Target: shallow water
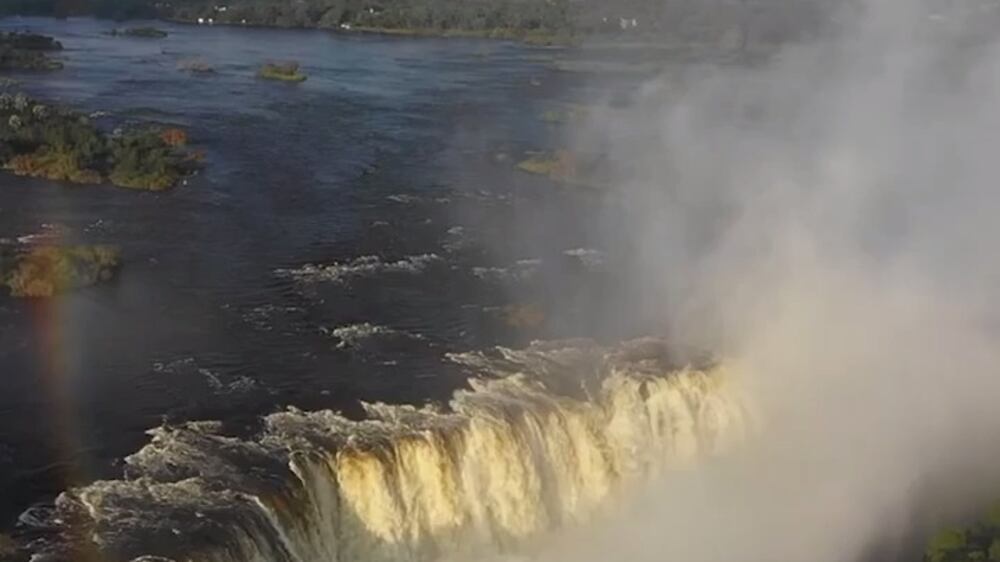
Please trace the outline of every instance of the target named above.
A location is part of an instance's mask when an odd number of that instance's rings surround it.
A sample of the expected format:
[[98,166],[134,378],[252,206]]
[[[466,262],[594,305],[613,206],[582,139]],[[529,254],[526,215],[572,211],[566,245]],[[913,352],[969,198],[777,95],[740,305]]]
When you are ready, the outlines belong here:
[[[65,44],[63,72],[15,75],[29,93],[88,111],[105,111],[108,126],[134,119],[174,124],[188,129],[195,147],[207,151],[206,170],[174,190],[156,195],[104,187],[76,187],[0,175],[0,239],[40,234],[68,241],[112,243],[122,247],[125,266],[116,282],[49,301],[0,300],[0,528],[9,526],[23,509],[69,486],[118,473],[117,460],[146,441],[145,430],[166,420],[217,419],[251,431],[258,416],[291,404],[304,409],[335,408],[356,415],[358,400],[418,403],[448,395],[465,378],[442,360],[443,353],[541,337],[616,336],[613,267],[603,265],[610,241],[596,240],[589,223],[605,199],[512,171],[513,163],[495,156],[560,146],[564,132],[537,118],[554,105],[609,93],[589,76],[559,71],[550,61],[566,53],[496,41],[390,38],[332,33],[156,24],[171,33],[164,41],[106,36],[113,23],[93,20],[6,19],[0,30],[26,29],[55,36]],[[295,85],[257,81],[255,67],[269,59],[300,61],[309,81]],[[514,329],[503,320],[503,307],[526,302],[545,311],[542,324]],[[194,76],[178,69],[180,63],[194,57],[214,66],[215,74]],[[310,263],[322,271],[349,272],[335,277],[303,275]],[[334,334],[353,334],[349,346]],[[584,322],[603,313],[606,323]],[[389,329],[343,330],[364,325]]]

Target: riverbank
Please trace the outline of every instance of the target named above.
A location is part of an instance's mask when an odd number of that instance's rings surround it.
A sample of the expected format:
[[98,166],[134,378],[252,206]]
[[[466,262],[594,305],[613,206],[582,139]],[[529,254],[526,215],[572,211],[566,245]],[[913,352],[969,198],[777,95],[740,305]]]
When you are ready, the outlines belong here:
[[314,31],[321,31],[349,35],[372,35],[390,37],[429,38],[484,39],[521,42],[528,45],[540,46],[567,47],[579,46],[584,40],[583,35],[550,33],[541,31],[500,29],[443,29],[421,28],[402,28],[367,26],[361,26],[346,24],[335,26],[308,25],[294,26],[272,25],[260,23],[223,21],[201,22],[197,20],[161,17],[157,21],[187,26],[221,26],[254,29],[276,29]]

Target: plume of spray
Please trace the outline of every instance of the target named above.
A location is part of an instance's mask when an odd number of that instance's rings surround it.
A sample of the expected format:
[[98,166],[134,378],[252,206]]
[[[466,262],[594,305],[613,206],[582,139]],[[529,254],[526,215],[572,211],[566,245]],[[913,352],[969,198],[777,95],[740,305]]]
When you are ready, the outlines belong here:
[[646,85],[632,107],[596,117],[595,128],[627,173],[621,180],[641,258],[629,289],[642,306],[668,319],[671,338],[718,351],[740,375],[738,384],[755,403],[763,425],[758,443],[727,462],[672,476],[593,527],[553,539],[536,557],[546,561],[606,560],[712,562],[836,561],[918,559],[923,532],[1000,500],[1000,349],[996,327],[1000,312],[1000,255],[993,246],[1000,237],[1000,157],[1000,39],[995,35],[997,10],[985,3],[870,0],[842,20],[834,38],[786,47],[763,66],[690,69]]

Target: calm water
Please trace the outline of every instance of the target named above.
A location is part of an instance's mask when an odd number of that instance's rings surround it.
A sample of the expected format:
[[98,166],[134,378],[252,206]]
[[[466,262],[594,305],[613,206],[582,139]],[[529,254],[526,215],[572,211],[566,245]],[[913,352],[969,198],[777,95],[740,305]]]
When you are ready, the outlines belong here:
[[[516,345],[534,337],[617,336],[614,277],[609,242],[595,239],[589,226],[604,198],[515,172],[512,165],[526,150],[559,147],[567,130],[542,123],[537,116],[555,104],[609,94],[603,85],[579,73],[560,72],[550,61],[568,53],[501,42],[386,38],[313,32],[160,25],[172,33],[165,41],[106,37],[110,21],[0,20],[0,30],[27,29],[55,36],[65,44],[65,71],[17,76],[28,93],[90,111],[105,111],[108,127],[132,119],[181,125],[207,154],[207,168],[182,187],[157,195],[104,187],[75,187],[0,175],[0,237],[53,236],[65,241],[113,243],[122,247],[125,265],[117,282],[42,303],[0,298],[0,528],[11,526],[19,512],[72,484],[117,473],[116,460],[142,446],[145,430],[166,420],[221,419],[252,432],[256,416],[289,405],[357,411],[357,401],[420,402],[447,396],[464,377],[441,360],[444,352],[499,344]],[[258,81],[254,69],[266,59],[298,59],[310,80],[298,85]],[[280,272],[310,264],[348,263],[370,255],[341,280],[304,284]],[[507,325],[497,307],[531,303],[545,314],[541,325],[518,330]],[[333,329],[366,322],[396,331],[356,341],[333,336]],[[177,69],[180,61],[197,57],[217,69],[213,75],[193,76]]]

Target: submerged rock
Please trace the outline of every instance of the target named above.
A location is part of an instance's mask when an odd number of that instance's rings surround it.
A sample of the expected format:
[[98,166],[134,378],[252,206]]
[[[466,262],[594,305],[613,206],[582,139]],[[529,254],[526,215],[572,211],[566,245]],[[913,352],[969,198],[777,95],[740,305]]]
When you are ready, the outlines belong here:
[[195,58],[196,59],[187,59],[179,61],[177,65],[178,70],[189,72],[193,74],[211,74],[215,73],[215,69],[209,63],[203,60]]
[[586,106],[578,104],[568,104],[565,106],[547,110],[540,115],[540,120],[550,124],[563,124],[584,121],[592,110]]
[[926,549],[924,560],[928,562],[963,562],[1000,560],[1000,504],[998,504],[982,519],[963,529],[951,528],[941,530],[932,537]]
[[600,178],[607,173],[599,167],[596,158],[586,156],[564,149],[560,149],[552,152],[535,153],[517,164],[517,169],[527,173],[544,176],[556,182],[565,184],[598,189],[606,188],[605,182]]
[[142,38],[150,38],[155,39],[166,38],[169,34],[167,32],[154,27],[139,27],[135,28],[128,28],[121,30],[112,30],[109,35],[116,36],[120,36]]

